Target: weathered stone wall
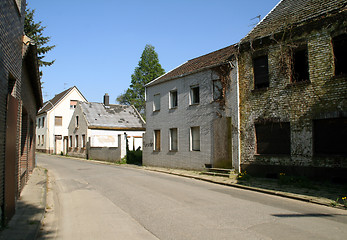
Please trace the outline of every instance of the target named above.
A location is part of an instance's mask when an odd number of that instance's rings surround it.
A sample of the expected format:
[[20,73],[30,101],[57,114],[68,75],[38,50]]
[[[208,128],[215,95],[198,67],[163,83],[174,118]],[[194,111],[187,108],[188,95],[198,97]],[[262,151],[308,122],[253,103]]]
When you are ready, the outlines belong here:
[[[339,31],[347,26],[346,20],[332,24],[319,23],[320,28],[309,31],[302,32],[282,41],[259,44],[253,48],[245,48],[241,50],[238,60],[239,64],[240,110],[241,123],[240,127],[241,133],[241,163],[243,169],[252,164],[262,165],[312,167],[330,167],[347,168],[347,158],[323,157],[315,157],[313,153],[313,143],[312,139],[313,119],[336,117],[347,113],[347,87],[346,76],[334,76],[334,58],[331,40]],[[259,120],[274,120],[284,122],[290,122],[291,136],[291,154],[284,156],[269,156],[256,154],[256,140],[254,123]],[[286,50],[289,46],[307,44],[309,65],[309,74],[310,82],[304,82],[292,83],[287,71],[282,68],[290,59],[286,57]],[[254,90],[254,84],[252,56],[260,51],[267,52],[270,84],[268,88]],[[280,61],[284,57],[285,61]]]

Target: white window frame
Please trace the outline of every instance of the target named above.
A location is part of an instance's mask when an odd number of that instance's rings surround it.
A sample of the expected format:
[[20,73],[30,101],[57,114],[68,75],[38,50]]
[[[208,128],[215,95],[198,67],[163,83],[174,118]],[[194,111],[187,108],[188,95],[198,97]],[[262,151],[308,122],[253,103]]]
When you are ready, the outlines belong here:
[[[201,133],[200,128],[199,126],[195,126],[190,128],[190,151],[200,151],[201,149],[201,137],[200,139]],[[194,131],[196,129],[198,129],[198,134],[199,132],[198,139],[194,139],[195,138],[198,136],[195,136]],[[199,142],[198,148],[197,146],[194,145],[197,144],[193,142],[198,140]]]
[[[171,92],[170,90],[169,99],[169,107],[170,109],[174,109],[178,107],[178,94],[177,90],[172,90]],[[174,92],[176,95],[176,100],[174,103],[174,98],[173,96]],[[173,104],[176,102],[176,105]]]
[[[169,150],[172,151],[178,151],[178,128],[170,128],[169,131]],[[174,150],[173,145],[173,139],[172,134],[175,129],[176,131],[176,147]]]
[[[190,102],[188,103],[191,105],[196,105],[200,104],[200,89],[199,85],[194,85],[190,87],[190,91],[189,98]],[[195,98],[195,95],[194,94],[195,90],[193,89],[198,89],[198,102]]]

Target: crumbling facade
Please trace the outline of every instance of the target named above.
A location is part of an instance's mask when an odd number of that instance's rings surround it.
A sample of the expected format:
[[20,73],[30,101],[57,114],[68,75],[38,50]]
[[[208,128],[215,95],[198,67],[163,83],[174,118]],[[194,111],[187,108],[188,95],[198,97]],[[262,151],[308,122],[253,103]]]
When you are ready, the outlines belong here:
[[291,174],[305,175],[316,178],[328,177],[338,180],[345,179],[347,171],[347,54],[347,14],[346,1],[326,1],[282,0],[239,44],[238,62],[240,98],[241,170],[256,175],[275,177],[281,172]]

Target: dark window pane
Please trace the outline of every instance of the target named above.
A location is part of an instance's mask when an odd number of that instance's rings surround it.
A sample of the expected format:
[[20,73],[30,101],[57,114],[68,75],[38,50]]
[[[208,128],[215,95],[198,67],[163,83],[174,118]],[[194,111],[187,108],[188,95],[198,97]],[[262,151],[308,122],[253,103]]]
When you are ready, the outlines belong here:
[[254,87],[255,89],[269,87],[268,65],[268,57],[266,56],[262,56],[253,59],[254,73]]
[[347,34],[344,34],[334,38],[332,42],[333,42],[334,57],[335,69],[335,75],[338,75],[347,74]]

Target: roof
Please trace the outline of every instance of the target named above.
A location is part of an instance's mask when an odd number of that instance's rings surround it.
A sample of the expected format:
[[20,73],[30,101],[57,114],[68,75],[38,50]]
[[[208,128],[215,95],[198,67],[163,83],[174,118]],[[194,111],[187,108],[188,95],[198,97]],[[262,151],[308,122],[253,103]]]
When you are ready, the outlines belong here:
[[24,64],[25,63],[27,67],[30,80],[34,94],[36,101],[36,105],[37,109],[41,108],[43,105],[43,103],[41,85],[39,70],[39,67],[37,55],[37,48],[36,46],[30,38],[25,35],[23,35],[22,55],[23,63]]
[[299,24],[310,21],[332,14],[337,13],[341,11],[345,11],[347,7],[347,0],[282,0],[244,37],[241,41],[241,43],[258,38],[267,36],[272,34],[283,30],[289,26],[287,25],[301,25]]
[[144,121],[138,112],[133,106],[123,105],[112,105],[106,106],[102,103],[88,102],[90,103],[83,102],[79,102],[82,110],[88,123],[88,128],[113,129],[132,129],[145,130],[144,126],[145,122]]
[[232,45],[219,50],[218,50],[202,56],[192,59],[186,62],[165,74],[152,81],[145,86],[155,85],[156,84],[176,78],[182,77],[191,74],[210,68],[220,65],[225,64],[236,51],[236,45]]
[[76,88],[80,94],[84,97],[81,93],[77,88],[78,87],[74,86],[56,95],[51,99],[42,104],[44,105],[43,106],[39,111],[37,115],[48,112],[50,110],[60,102],[73,88]]

